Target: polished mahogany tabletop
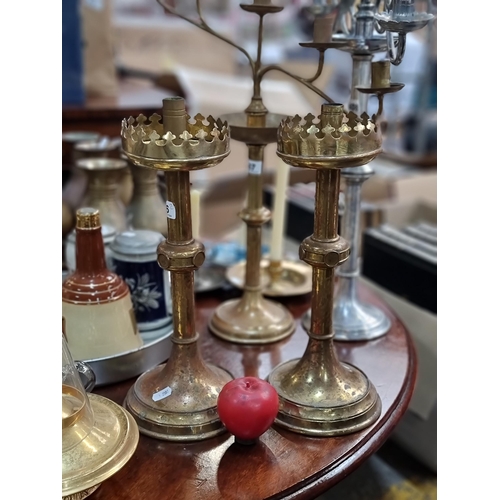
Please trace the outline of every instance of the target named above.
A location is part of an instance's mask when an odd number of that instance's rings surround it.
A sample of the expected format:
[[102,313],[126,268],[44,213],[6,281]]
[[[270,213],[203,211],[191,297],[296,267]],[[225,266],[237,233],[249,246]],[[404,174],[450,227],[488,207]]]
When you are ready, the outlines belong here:
[[[256,444],[247,446],[236,443],[229,433],[207,440],[191,443],[174,443],[141,435],[136,452],[124,468],[105,481],[92,496],[92,500],[210,500],[313,499],[343,479],[381,446],[406,411],[415,385],[417,365],[415,351],[410,337],[405,327],[389,308],[368,289],[360,287],[361,297],[383,309],[392,321],[392,328],[384,337],[368,342],[335,342],[339,358],[360,368],[374,384],[382,400],[382,413],[377,422],[370,427],[354,434],[338,437],[307,437],[274,426],[265,433]],[[196,318],[200,340],[200,349],[205,360],[227,369],[235,377],[248,375],[265,378],[276,365],[287,360],[302,357],[308,338],[300,323],[300,318],[310,306],[310,295],[280,300],[290,309],[296,319],[297,329],[289,338],[273,344],[258,346],[242,346],[220,340],[210,333],[206,325],[216,306],[237,292],[226,289],[215,294],[199,295],[196,301]],[[134,379],[117,384],[98,388],[93,391],[121,404]]]

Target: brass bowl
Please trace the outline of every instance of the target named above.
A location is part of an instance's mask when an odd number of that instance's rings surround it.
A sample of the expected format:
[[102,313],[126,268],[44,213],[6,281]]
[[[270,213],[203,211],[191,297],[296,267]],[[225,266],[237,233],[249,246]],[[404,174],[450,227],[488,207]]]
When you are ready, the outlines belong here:
[[[296,296],[311,293],[312,289],[312,269],[309,265],[296,261],[281,261],[281,271],[277,279],[272,280],[269,270],[270,261],[267,259],[262,259],[260,273],[261,278],[262,294],[269,297],[275,297]],[[242,261],[227,269],[226,274],[226,278],[235,288],[243,289],[245,284],[245,279],[246,261]]]
[[94,414],[94,426],[90,433],[77,445],[62,454],[62,498],[84,498],[94,491],[97,486],[117,472],[129,461],[137,447],[139,439],[139,432],[137,424],[130,414],[119,405],[108,399],[89,392],[88,398]]

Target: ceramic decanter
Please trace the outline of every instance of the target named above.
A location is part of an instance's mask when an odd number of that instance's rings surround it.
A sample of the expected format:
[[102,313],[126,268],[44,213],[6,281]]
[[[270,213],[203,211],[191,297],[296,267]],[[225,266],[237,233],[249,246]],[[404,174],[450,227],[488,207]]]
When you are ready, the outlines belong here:
[[107,268],[99,212],[96,208],[80,208],[76,214],[76,270],[65,279],[62,286],[62,313],[68,345],[75,359],[85,361],[119,354],[140,348],[144,343],[138,331],[129,288],[119,276]]

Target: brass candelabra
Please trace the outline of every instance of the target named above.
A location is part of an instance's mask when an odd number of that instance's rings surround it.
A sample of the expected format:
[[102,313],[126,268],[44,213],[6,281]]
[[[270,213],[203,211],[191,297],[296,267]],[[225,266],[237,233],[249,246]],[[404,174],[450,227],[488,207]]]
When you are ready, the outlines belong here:
[[141,433],[157,438],[174,441],[196,441],[217,435],[225,431],[218,417],[216,406],[218,395],[222,387],[233,378],[224,370],[204,361],[199,351],[195,321],[194,298],[194,271],[202,265],[205,259],[204,245],[192,238],[192,231],[189,171],[211,167],[221,162],[230,153],[227,123],[197,114],[193,121],[186,113],[184,99],[179,97],[163,99],[163,116],[154,115],[148,120],[142,115],[135,120],[131,118],[122,122],[122,143],[124,152],[133,163],[139,167],[165,171],[166,197],[167,237],[157,248],[158,264],[164,269],[170,271],[173,321],[172,349],[170,357],[166,362],[146,372],[138,378],[127,394],[124,405],[137,421]]

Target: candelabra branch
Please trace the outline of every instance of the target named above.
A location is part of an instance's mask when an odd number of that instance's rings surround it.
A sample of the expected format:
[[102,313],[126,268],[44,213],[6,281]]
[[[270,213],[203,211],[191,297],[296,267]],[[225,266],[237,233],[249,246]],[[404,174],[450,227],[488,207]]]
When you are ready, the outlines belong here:
[[324,68],[324,54],[325,50],[319,50],[319,58],[317,71],[313,77],[309,78],[301,77],[290,72],[278,65],[269,65],[264,67],[257,72],[256,86],[260,89],[260,84],[264,75],[270,71],[278,71],[288,76],[302,84],[324,99],[327,103],[333,104],[336,102],[312,83],[320,77]]
[[256,66],[254,61],[248,52],[243,48],[228,38],[214,31],[204,20],[201,13],[200,1],[197,0],[197,9],[199,18],[199,22],[192,19],[179,13],[169,5],[160,0],[156,0],[164,9],[165,11],[182,19],[197,27],[230,45],[243,53],[248,60],[253,74],[255,75],[256,71]]
[[390,60],[393,65],[399,65],[402,61],[405,53],[406,43],[406,33],[399,33],[398,36],[397,41],[394,40],[394,34],[388,31],[386,36],[387,36],[388,55]]
[[165,11],[184,20],[232,46],[244,54],[249,62],[253,77],[254,87],[253,92],[255,97],[260,97],[261,93],[261,82],[264,75],[270,71],[274,70],[283,73],[302,84],[324,99],[327,102],[332,104],[336,102],[313,84],[321,75],[324,68],[325,50],[319,48],[319,54],[318,67],[316,72],[312,77],[308,78],[301,77],[290,72],[277,65],[272,65],[262,66],[261,61],[263,33],[263,14],[259,15],[257,58],[254,60],[246,50],[238,45],[228,38],[214,31],[206,22],[203,17],[200,0],[196,0],[196,6],[199,19],[198,21],[192,19],[178,12],[163,0],[156,0],[163,7]]
[[382,114],[383,112],[383,104],[384,98],[383,94],[379,94],[377,95],[378,99],[378,109],[376,115],[376,119],[377,121]]

